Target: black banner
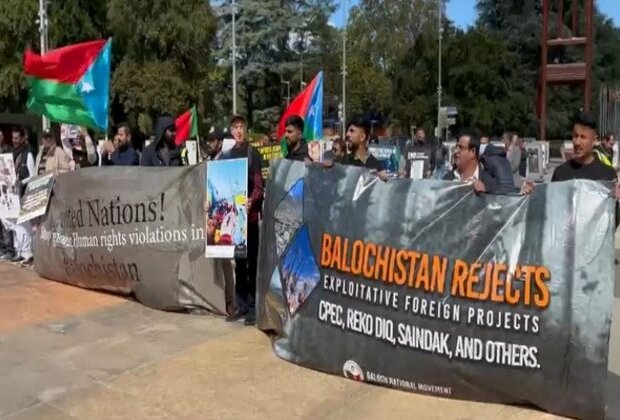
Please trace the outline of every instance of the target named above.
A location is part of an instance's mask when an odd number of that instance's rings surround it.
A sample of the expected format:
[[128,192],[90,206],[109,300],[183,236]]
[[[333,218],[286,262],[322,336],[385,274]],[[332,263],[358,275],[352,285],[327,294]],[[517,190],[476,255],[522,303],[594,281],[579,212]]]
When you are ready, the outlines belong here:
[[582,181],[538,186],[531,196],[475,195],[470,184],[395,179],[385,183],[361,169],[336,165],[331,170],[282,160],[272,167],[262,228],[259,270],[259,328],[275,333],[274,350],[282,358],[312,368],[366,382],[430,395],[503,403],[530,404],[560,415],[588,418],[604,417],[609,330],[613,297],[613,251],[614,205],[608,186],[589,181]]

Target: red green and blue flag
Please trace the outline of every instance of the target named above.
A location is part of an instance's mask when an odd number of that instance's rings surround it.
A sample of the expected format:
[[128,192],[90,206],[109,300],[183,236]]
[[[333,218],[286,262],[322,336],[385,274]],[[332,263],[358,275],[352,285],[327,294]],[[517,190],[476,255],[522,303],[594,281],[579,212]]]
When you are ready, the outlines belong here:
[[321,70],[311,82],[293,101],[286,110],[279,122],[277,133],[279,139],[283,137],[286,128],[285,124],[288,117],[295,115],[302,117],[304,121],[304,131],[303,136],[307,141],[322,140],[323,136],[323,73]]
[[55,49],[41,55],[28,50],[24,53],[24,70],[30,86],[29,97],[27,106],[30,111],[46,116],[53,121],[90,127],[107,132],[108,124],[111,48],[111,39],[86,42]]
[[194,105],[190,110],[180,115],[175,121],[176,134],[175,139],[175,144],[179,145],[189,139],[198,137],[198,120],[196,108]]

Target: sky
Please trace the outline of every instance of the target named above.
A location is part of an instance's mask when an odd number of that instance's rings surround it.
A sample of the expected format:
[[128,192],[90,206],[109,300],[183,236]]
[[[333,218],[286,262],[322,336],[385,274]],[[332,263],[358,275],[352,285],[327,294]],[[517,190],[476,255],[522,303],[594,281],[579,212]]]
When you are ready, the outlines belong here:
[[[476,0],[449,0],[446,11],[449,18],[458,26],[462,28],[466,28],[473,25],[477,17],[475,8]],[[600,11],[613,19],[616,26],[620,26],[620,0],[595,0]],[[342,27],[345,17],[344,8],[345,0],[338,0],[339,7],[332,18],[333,23],[338,27]],[[347,0],[350,7],[357,4],[359,0]]]

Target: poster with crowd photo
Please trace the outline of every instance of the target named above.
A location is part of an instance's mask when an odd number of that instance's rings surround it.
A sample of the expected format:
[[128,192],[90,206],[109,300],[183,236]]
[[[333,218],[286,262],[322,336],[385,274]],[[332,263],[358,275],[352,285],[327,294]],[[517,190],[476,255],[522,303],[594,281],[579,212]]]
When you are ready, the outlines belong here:
[[476,195],[469,186],[430,180],[424,183],[401,180],[384,182],[360,168],[336,165],[329,170],[281,160],[274,167],[269,181],[262,226],[258,286],[258,327],[274,335],[273,348],[279,357],[304,366],[374,384],[436,396],[513,404],[530,404],[552,413],[581,418],[602,418],[604,414],[610,320],[613,301],[613,262],[614,203],[610,195],[612,185],[577,181],[538,186],[530,196]]
[[138,301],[153,308],[178,311],[198,309],[225,314],[224,277],[212,260],[204,258],[205,236],[204,232],[205,164],[192,167],[175,168],[115,167],[113,171],[108,168],[95,168],[56,176],[47,212],[37,230],[34,245],[35,269],[41,277],[81,287],[135,296]]
[[0,154],[0,218],[9,219],[13,219],[18,217],[20,212],[20,207],[19,188],[15,168],[13,155],[9,153],[7,154]]
[[54,174],[49,174],[37,177],[30,180],[27,185],[23,196],[21,199],[21,205],[20,214],[17,220],[18,224],[31,220],[44,215],[46,212],[54,181]]
[[247,188],[248,172],[248,158],[238,159],[212,161],[207,164],[206,181],[206,198],[205,209],[207,213],[206,218],[206,238],[205,257],[210,258],[241,258],[247,255],[247,212],[246,205],[248,194]]
[[277,145],[257,146],[256,148],[261,156],[262,170],[262,175],[264,179],[267,179],[269,175],[269,168],[272,161],[283,158],[282,152],[282,148],[279,144]]

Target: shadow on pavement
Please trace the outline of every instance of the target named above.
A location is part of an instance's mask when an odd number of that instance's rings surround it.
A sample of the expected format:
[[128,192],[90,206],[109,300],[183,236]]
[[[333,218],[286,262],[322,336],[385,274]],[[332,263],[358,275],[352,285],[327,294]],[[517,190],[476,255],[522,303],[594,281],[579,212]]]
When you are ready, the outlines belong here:
[[607,405],[606,420],[620,420],[620,376],[608,370],[607,391]]

